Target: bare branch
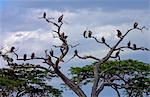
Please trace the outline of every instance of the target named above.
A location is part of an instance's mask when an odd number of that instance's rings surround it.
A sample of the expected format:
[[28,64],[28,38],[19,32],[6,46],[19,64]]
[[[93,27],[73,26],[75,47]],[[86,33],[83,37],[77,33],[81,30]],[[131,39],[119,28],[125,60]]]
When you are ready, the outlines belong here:
[[150,49],[142,47],[135,47],[137,48],[133,47],[126,46],[122,46],[120,47],[115,49],[115,50],[124,49],[126,49],[137,50],[150,51]]
[[81,57],[83,56],[79,56],[78,52],[77,51],[76,49],[75,51],[75,55],[73,56],[76,56],[81,59],[93,59],[97,61],[99,61],[101,60],[95,57],[90,55],[86,56]]
[[112,86],[111,84],[111,86],[116,92],[118,96],[118,97],[122,97],[121,96],[116,86]]
[[69,44],[70,47],[73,48],[79,46],[79,42],[78,44],[74,45]]
[[104,44],[105,45],[109,48],[111,49],[113,47],[109,47],[111,46],[109,45],[105,42],[104,37],[102,37],[102,41],[99,41],[96,37],[92,36],[91,38],[92,38],[98,43]]

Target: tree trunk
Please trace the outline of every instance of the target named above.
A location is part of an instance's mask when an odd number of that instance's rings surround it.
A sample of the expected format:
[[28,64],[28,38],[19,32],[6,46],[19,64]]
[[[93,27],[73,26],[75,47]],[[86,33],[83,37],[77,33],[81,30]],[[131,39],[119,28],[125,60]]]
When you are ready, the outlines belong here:
[[99,66],[98,68],[99,65],[98,64],[94,64],[93,68],[94,74],[94,78],[93,82],[94,80],[92,88],[91,97],[97,97],[99,96],[96,96],[96,92],[98,91],[96,91],[98,86],[99,80],[99,74],[98,76],[99,70],[98,72],[99,68],[98,70]]
[[98,97],[98,96],[95,92],[95,94],[92,93],[91,97]]
[[103,84],[96,90],[94,90],[96,91],[91,93],[91,97],[98,97],[100,93],[104,88],[104,84]]
[[80,97],[87,97],[78,85],[73,82],[69,79],[57,68],[54,69],[56,74],[61,78],[66,85],[68,85],[68,87],[72,90]]

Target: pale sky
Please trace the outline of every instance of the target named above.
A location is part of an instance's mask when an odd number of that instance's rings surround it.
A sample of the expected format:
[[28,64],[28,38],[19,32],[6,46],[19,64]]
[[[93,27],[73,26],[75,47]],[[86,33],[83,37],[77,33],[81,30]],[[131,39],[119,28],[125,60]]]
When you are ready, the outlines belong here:
[[[69,37],[67,41],[74,44],[81,43],[77,48],[81,54],[81,55],[85,55],[92,54],[100,58],[104,56],[107,52],[107,50],[104,46],[97,44],[94,40],[90,39],[84,39],[82,35],[83,31],[87,29],[92,31],[99,39],[103,36],[105,36],[107,41],[112,45],[118,40],[115,36],[116,34],[116,29],[120,29],[124,33],[130,28],[132,28],[134,22],[138,22],[140,27],[145,26],[150,29],[149,21],[150,13],[149,15],[150,1],[148,0],[1,0],[0,3],[0,46],[4,46],[6,48],[13,46],[19,48],[20,54],[26,53],[29,54],[34,51],[39,53],[36,55],[43,55],[44,50],[52,48],[52,44],[59,44],[59,40],[53,39],[51,30],[56,29],[52,25],[48,24],[45,21],[37,19],[45,12],[46,12],[48,16],[53,17],[56,19],[61,15],[64,14],[64,19],[66,23],[64,24],[62,29]],[[126,39],[122,44],[126,44],[129,40],[132,43],[136,43],[139,47],[143,46],[144,47],[150,48],[150,34],[149,30],[145,30],[142,32],[135,30],[130,33]],[[142,61],[150,64],[150,53],[141,51],[134,52],[136,51],[127,50],[121,54],[121,59],[126,59],[130,58]],[[79,62],[77,58],[70,62],[62,65],[62,69],[67,75],[67,71],[70,66],[83,66],[91,63],[91,60],[80,60]],[[106,90],[100,95],[104,95],[101,97],[116,97],[110,89],[105,89],[111,91],[108,94]],[[63,97],[73,97],[77,97],[71,92],[64,92]],[[91,90],[90,86],[83,87],[85,92],[89,94]],[[66,57],[66,60],[72,56],[73,49],[69,53],[68,57]],[[3,64],[4,65],[2,60],[0,58],[1,68]],[[55,84],[57,82],[52,82]]]

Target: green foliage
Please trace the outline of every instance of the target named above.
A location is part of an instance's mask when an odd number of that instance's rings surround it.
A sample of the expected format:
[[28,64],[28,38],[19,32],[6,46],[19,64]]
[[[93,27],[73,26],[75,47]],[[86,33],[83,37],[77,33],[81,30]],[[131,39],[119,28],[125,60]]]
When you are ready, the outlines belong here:
[[[128,59],[130,60],[116,61],[108,61],[100,65],[99,69],[100,73],[99,72],[100,79],[109,79],[113,76],[117,76],[123,79],[121,80],[117,80],[116,83],[121,85],[125,84],[124,80],[125,81],[129,83],[132,83],[132,86],[135,88],[126,88],[127,91],[131,91],[132,89],[132,94],[130,95],[134,96],[137,95],[137,94],[139,91],[143,93],[149,93],[150,91],[150,86],[149,88],[150,82],[150,77],[149,79],[150,73],[150,65],[142,62],[136,61],[138,60],[134,60]],[[92,65],[94,65],[96,62],[91,65],[87,65],[83,67],[71,67],[70,71],[72,76],[72,80],[78,84],[83,85],[85,85],[93,81],[91,80],[94,78],[93,67]]]
[[13,92],[16,93],[16,97],[23,97],[21,96],[26,95],[30,96],[31,95],[37,97],[43,96],[46,97],[52,96],[56,97],[60,97],[62,92],[62,91],[51,86],[46,83],[46,80],[51,80],[52,77],[56,77],[56,75],[51,73],[50,72],[49,70],[45,68],[40,66],[40,65],[25,64],[19,65],[15,64],[14,66],[11,66],[11,68],[1,68],[0,71],[0,94],[3,97],[7,96],[12,95]]

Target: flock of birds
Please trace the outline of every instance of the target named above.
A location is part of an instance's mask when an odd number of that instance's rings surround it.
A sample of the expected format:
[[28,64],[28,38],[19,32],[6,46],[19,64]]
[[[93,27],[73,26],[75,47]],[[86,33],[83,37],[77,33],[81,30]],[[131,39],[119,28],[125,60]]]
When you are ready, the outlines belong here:
[[[88,30],[90,31],[84,31],[83,34],[84,38],[91,38],[92,36],[92,31]],[[122,38],[122,34],[120,30],[116,30],[117,32],[117,36],[118,38]],[[62,22],[63,18],[63,13],[58,19],[58,23]],[[61,34],[62,39],[63,38],[66,39],[67,37],[67,35],[66,37],[63,31]],[[30,59],[34,59],[35,57],[35,53],[33,52],[30,57]],[[46,12],[44,12],[42,17],[41,18],[47,19]],[[23,60],[26,61],[27,59],[27,54],[24,54],[23,56]],[[11,47],[10,52],[11,53],[15,51],[15,47]],[[133,28],[137,28],[138,24],[136,21],[133,26]],[[103,37],[102,36],[101,40],[104,44],[105,42],[105,38]],[[131,44],[130,40],[127,44],[128,48],[129,46],[130,48]],[[54,52],[52,50],[51,49],[50,54],[52,57]],[[133,44],[133,49],[136,49],[136,44]],[[77,50],[75,53],[77,54]]]

